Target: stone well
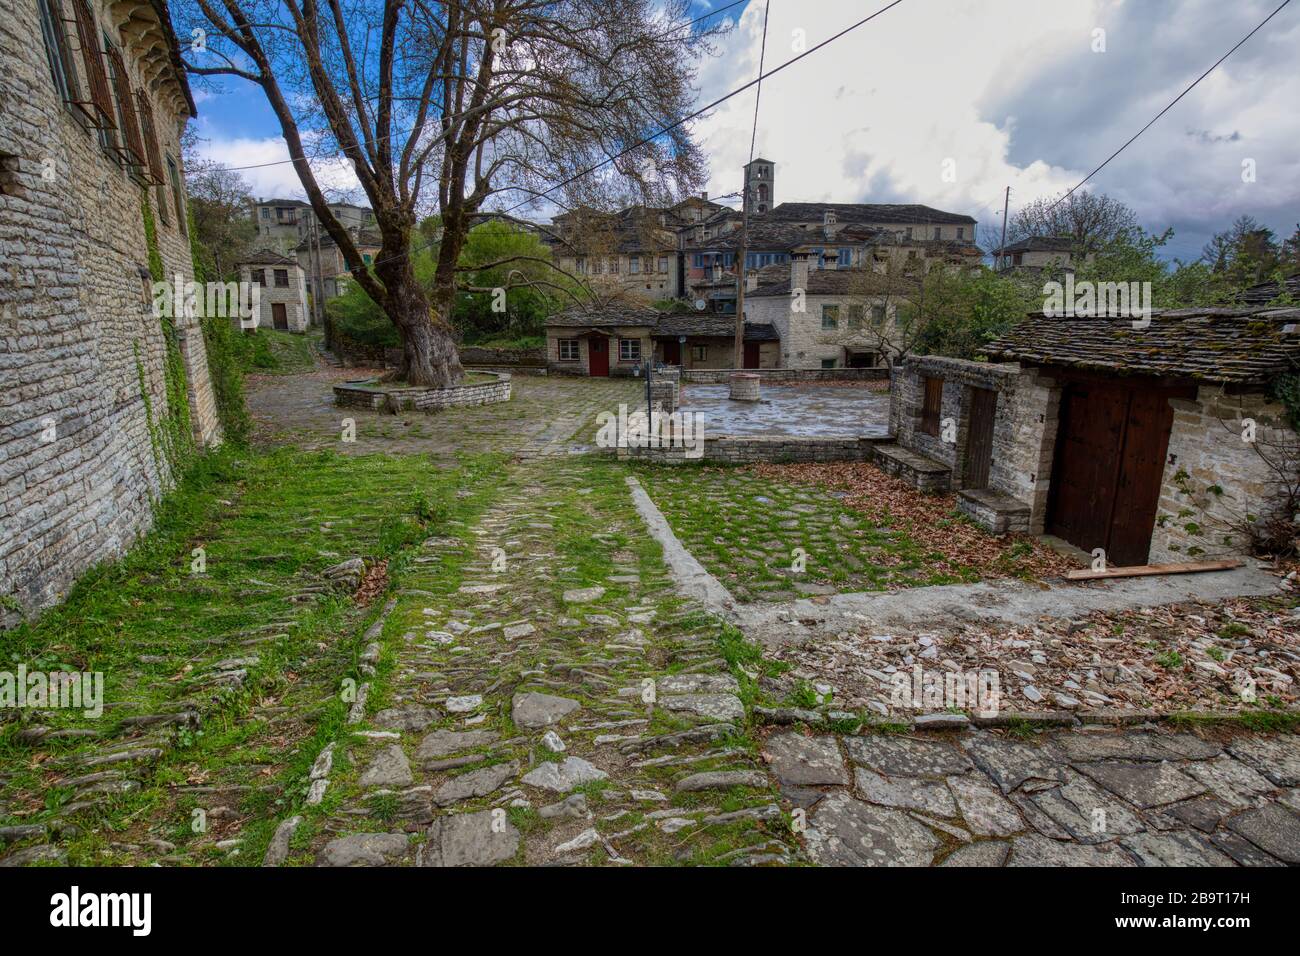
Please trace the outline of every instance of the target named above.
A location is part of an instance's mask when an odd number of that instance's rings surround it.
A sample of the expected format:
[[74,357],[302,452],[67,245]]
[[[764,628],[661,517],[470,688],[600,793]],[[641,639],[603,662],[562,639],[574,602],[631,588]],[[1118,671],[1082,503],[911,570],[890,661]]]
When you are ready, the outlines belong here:
[[483,372],[478,374],[490,376],[493,380],[448,388],[413,387],[386,384],[373,379],[347,382],[333,386],[335,405],[396,413],[409,410],[430,412],[450,407],[483,405],[508,401],[511,397],[511,375],[503,372]]
[[733,373],[730,377],[730,387],[729,396],[731,400],[755,402],[760,401],[760,377],[754,373]]

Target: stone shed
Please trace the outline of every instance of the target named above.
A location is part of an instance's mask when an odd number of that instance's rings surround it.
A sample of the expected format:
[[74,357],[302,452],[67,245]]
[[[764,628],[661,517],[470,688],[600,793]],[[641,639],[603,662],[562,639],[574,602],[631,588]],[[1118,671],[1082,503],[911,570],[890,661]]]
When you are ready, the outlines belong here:
[[261,249],[250,254],[246,260],[238,264],[241,282],[257,284],[260,288],[260,304],[259,327],[300,333],[306,332],[310,324],[305,273],[297,260],[270,249]]
[[1017,529],[1053,534],[1087,551],[1102,548],[1110,565],[1131,565],[1247,552],[1259,525],[1278,512],[1284,480],[1295,481],[1300,449],[1287,409],[1271,395],[1279,377],[1300,371],[1300,309],[1221,308],[1156,312],[1146,327],[1127,318],[1050,318],[1034,314],[989,346],[990,364],[926,357],[907,361],[896,375],[890,411],[897,443],[876,450],[883,460],[893,455],[898,473],[958,489],[962,510],[994,530]]
[[624,305],[607,305],[593,308],[574,307],[549,318],[546,323],[547,343],[546,359],[548,370],[554,373],[582,375],[596,377],[629,376],[639,371],[653,356],[652,332],[657,325],[659,313],[647,307]]

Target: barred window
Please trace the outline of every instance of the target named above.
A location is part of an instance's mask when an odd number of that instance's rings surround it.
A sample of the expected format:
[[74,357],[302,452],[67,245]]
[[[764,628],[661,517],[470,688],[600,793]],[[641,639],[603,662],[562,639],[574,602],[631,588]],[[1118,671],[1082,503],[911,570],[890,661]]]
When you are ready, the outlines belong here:
[[68,42],[60,0],[38,0],[38,8],[41,21],[42,37],[53,83],[62,100],[67,104],[80,98],[76,69]]

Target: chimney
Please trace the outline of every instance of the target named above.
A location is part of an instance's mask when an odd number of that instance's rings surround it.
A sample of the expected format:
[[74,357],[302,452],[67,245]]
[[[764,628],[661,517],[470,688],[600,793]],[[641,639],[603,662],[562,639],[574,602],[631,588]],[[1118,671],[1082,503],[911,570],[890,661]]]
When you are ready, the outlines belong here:
[[709,194],[707,190],[701,192],[701,198],[706,201],[708,200]]
[[712,273],[713,281],[717,282],[721,281],[723,268],[720,260],[716,259],[715,260],[712,267]]
[[758,284],[758,270],[747,270],[746,275],[746,291],[749,292],[755,290]]
[[809,267],[807,253],[796,252],[791,255],[791,289],[807,290]]
[[826,249],[823,254],[824,264],[823,268],[829,270],[835,270],[838,266],[838,251],[833,249]]

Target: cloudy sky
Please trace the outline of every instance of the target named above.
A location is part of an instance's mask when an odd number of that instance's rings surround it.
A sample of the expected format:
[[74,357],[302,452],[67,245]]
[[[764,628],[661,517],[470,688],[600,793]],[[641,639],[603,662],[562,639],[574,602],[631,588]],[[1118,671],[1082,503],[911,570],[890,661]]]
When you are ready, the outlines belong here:
[[[776,163],[776,200],[918,202],[974,216],[983,227],[1000,227],[1003,189],[1010,185],[1012,207],[1071,187],[1126,140],[1270,12],[1281,0],[907,0],[763,83],[756,152]],[[1300,44],[1300,2],[1283,11],[1089,184],[1132,205],[1149,229],[1175,228],[1168,255],[1195,259],[1207,236],[1244,212],[1289,236],[1300,218],[1300,72],[1293,67]],[[233,166],[269,162],[288,155],[259,93],[233,92],[202,97],[199,122],[207,151]],[[767,54],[768,70],[835,33],[882,6],[886,0],[771,0]],[[733,98],[699,123],[696,132],[710,158],[712,195],[735,192],[748,154],[754,103],[752,91]],[[719,55],[701,63],[699,104],[709,102],[757,75],[764,0],[752,0],[719,16],[739,18],[734,31],[718,44]],[[244,171],[257,195],[302,194],[290,165]],[[1253,160],[1254,182],[1243,182],[1243,162]],[[709,12],[710,3],[696,2],[697,16]]]

